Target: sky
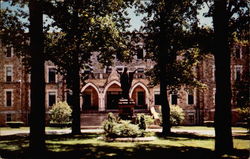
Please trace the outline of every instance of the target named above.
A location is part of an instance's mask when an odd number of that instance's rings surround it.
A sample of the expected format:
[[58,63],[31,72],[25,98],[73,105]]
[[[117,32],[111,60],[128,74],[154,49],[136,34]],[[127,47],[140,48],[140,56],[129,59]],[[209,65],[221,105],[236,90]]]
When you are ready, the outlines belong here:
[[[127,31],[139,30],[142,25],[143,27],[143,22],[141,21],[142,19],[145,15],[142,15],[136,16],[135,12],[135,8],[133,7],[127,9],[128,13],[128,17],[131,18],[130,23],[131,27],[127,29],[129,30]],[[205,8],[202,8],[198,16],[198,17],[200,21],[200,26],[211,26],[212,24],[212,18],[205,18],[203,15],[202,17],[203,13],[204,13],[208,11],[208,7],[206,6],[203,7]],[[9,6],[11,5],[7,2],[2,2],[1,0],[1,8],[12,7],[13,9],[13,6]],[[26,6],[25,9],[26,10],[28,11],[28,9]],[[14,7],[14,9],[16,9],[19,7]],[[44,16],[44,20],[46,17],[47,16]],[[51,20],[48,20],[48,24],[50,21]]]

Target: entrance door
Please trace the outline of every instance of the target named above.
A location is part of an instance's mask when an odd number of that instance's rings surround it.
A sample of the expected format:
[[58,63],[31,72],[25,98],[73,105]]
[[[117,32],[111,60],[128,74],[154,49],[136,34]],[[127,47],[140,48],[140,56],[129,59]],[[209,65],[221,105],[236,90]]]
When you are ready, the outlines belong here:
[[83,110],[87,110],[91,109],[91,94],[84,94],[83,97],[83,103],[82,108]]
[[107,94],[107,109],[118,109],[118,102],[121,97],[121,92],[119,91],[108,91]]

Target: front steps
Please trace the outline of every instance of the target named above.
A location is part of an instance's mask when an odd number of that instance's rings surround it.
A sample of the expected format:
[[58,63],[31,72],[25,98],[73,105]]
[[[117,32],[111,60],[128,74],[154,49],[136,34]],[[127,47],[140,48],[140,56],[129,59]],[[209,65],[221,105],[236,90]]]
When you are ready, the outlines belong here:
[[[93,128],[93,129],[97,128],[101,128],[102,126],[102,124],[107,118],[108,113],[111,112],[115,115],[118,116],[118,110],[109,110],[111,111],[99,112],[82,112],[80,118],[81,116],[81,128],[86,128],[90,129]],[[135,114],[139,113],[150,114],[149,110],[135,110],[134,112]]]

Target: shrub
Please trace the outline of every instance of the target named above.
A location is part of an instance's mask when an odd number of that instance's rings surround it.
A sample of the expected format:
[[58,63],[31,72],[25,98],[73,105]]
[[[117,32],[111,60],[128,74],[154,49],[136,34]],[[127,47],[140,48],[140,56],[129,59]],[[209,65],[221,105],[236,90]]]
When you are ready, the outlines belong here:
[[[141,114],[137,114],[136,121],[137,125],[138,123],[140,128],[140,124],[141,126],[144,125],[144,124],[142,123],[144,119],[145,122],[145,128],[144,131],[146,128],[147,127],[153,123],[154,123],[154,120],[152,116],[150,115]],[[143,119],[140,118],[143,117]]]
[[[170,121],[171,125],[180,125],[183,121],[185,118],[185,116],[183,110],[180,106],[176,105],[170,105]],[[161,123],[162,123],[162,115],[161,113],[159,114]]]
[[12,128],[19,128],[19,127],[24,125],[24,122],[20,121],[9,121],[11,122],[6,122],[7,125]]
[[250,107],[246,107],[242,108],[237,108],[237,111],[239,115],[240,121],[243,121],[241,122],[242,124],[241,125],[245,127],[248,127],[249,131],[250,129]]
[[180,106],[176,105],[170,105],[170,121],[171,125],[180,125],[183,121],[185,117],[184,116],[183,110]]
[[106,121],[105,120],[103,125],[105,136],[108,137],[113,137],[111,138],[120,137],[135,137],[142,136],[143,134],[141,130],[140,132],[138,125],[132,124],[131,125],[130,121],[121,120],[119,121],[116,119],[112,113],[110,113],[108,115],[108,119]]
[[58,124],[62,124],[67,123],[70,121],[70,118],[72,111],[70,107],[67,103],[68,102],[59,102],[55,104],[54,104],[50,110],[49,112],[50,116],[50,123]]

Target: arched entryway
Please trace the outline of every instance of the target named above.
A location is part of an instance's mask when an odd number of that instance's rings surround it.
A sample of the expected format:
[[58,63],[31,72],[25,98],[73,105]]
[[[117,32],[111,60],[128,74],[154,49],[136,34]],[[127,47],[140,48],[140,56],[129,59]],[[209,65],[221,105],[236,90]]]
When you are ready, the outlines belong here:
[[99,95],[97,87],[93,84],[91,83],[89,83],[85,85],[82,89],[82,104],[81,108],[83,111],[92,110],[98,110],[99,102]]
[[105,93],[105,101],[106,109],[110,110],[114,109],[118,109],[118,102],[121,97],[122,91],[120,85],[121,84],[117,81],[112,81],[114,82],[111,82],[106,86],[104,91]]
[[147,89],[145,85],[141,83],[136,83],[131,89],[130,93],[130,97],[134,100],[136,105],[135,108],[136,109],[147,109],[148,97],[149,94]]

